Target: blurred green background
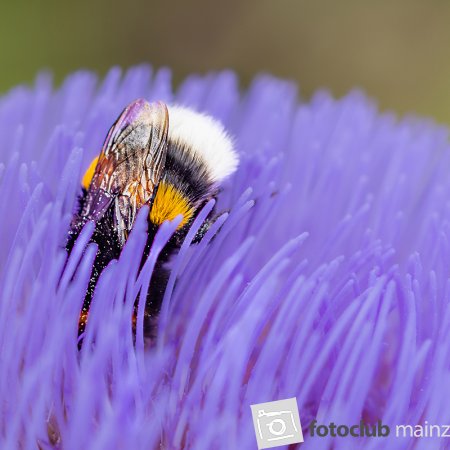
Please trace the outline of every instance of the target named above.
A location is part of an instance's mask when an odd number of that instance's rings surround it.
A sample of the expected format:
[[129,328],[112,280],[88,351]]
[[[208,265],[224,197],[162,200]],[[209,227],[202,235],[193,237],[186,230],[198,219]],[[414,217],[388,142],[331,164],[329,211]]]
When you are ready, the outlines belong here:
[[0,10],[0,91],[4,92],[18,83],[31,82],[38,71],[44,68],[52,70],[58,83],[71,71],[81,68],[92,69],[103,75],[109,67],[116,64],[126,67],[136,63],[148,62],[157,67],[164,65],[173,69],[175,83],[190,73],[227,68],[235,69],[245,86],[255,74],[265,71],[298,81],[302,94],[308,96],[319,87],[327,87],[338,97],[353,87],[361,87],[378,100],[382,108],[433,116],[439,121],[450,123],[450,0],[383,0],[375,1],[353,0],[270,0],[118,1],[3,1]]

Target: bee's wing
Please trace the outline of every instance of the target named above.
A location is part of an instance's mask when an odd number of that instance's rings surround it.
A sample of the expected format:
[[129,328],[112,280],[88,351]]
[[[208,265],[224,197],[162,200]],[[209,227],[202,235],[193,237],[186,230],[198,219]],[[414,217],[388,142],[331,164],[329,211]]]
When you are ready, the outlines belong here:
[[99,157],[93,177],[88,190],[81,215],[88,220],[99,220],[112,204],[113,210],[114,223],[119,234],[119,238],[124,242],[127,234],[131,229],[138,209],[152,199],[156,187],[164,169],[167,150],[168,122],[168,111],[166,105],[161,102],[150,104],[144,100],[137,100],[126,107],[109,131]]

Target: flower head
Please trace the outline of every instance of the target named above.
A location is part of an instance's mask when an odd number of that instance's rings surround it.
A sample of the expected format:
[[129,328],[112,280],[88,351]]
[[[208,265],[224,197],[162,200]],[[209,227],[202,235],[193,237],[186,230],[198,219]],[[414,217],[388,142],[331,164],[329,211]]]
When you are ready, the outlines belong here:
[[[450,330],[449,281],[450,155],[447,130],[426,121],[383,114],[362,94],[355,91],[339,101],[321,91],[308,102],[298,100],[294,85],[264,75],[255,80],[247,93],[241,95],[233,72],[188,78],[174,94],[167,69],[154,73],[147,67],[135,67],[124,74],[113,68],[102,82],[88,72],[75,73],[56,91],[46,77],[40,77],[33,88],[16,88],[0,100],[1,161],[0,206],[2,220],[0,298],[0,448],[95,448],[255,448],[255,439],[249,404],[296,396],[303,426],[314,420],[347,424],[380,420],[388,424],[450,423],[450,411],[445,396],[450,391],[448,334]],[[198,245],[191,241],[214,205],[210,201],[195,221],[177,255],[172,259],[170,276],[163,300],[157,348],[145,352],[139,327],[134,345],[131,321],[134,299],[148,288],[157,256],[178,225],[168,221],[161,227],[142,271],[138,269],[145,244],[147,209],[142,208],[120,258],[106,267],[97,284],[82,350],[77,349],[77,324],[97,248],[89,243],[93,224],[85,225],[68,260],[64,247],[83,172],[98,152],[109,126],[126,104],[138,97],[179,103],[219,119],[233,136],[241,159],[237,172],[225,183],[215,208],[222,213]],[[351,445],[348,440],[314,439],[306,433],[305,448]],[[382,444],[408,448],[413,439],[391,437]],[[372,448],[373,439],[358,440],[358,448]]]

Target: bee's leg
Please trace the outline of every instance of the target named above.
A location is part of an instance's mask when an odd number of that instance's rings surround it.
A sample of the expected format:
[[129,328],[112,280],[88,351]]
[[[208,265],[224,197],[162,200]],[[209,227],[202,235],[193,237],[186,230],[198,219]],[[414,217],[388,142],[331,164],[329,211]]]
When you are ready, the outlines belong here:
[[[145,300],[145,308],[143,329],[146,346],[156,341],[156,337],[158,325],[158,318],[165,291],[170,275],[170,271],[165,267],[173,251],[178,247],[173,237],[161,251],[157,259],[151,275],[150,285]],[[141,270],[150,254],[154,240],[159,228],[160,227],[150,222],[148,222],[147,241],[142,258],[140,266]],[[137,302],[136,304],[136,312],[137,310]]]
[[203,238],[211,226],[215,222],[216,218],[215,216],[214,218],[212,218],[206,219],[198,230],[192,242],[194,244],[196,244],[200,242]]
[[159,315],[152,315],[145,313],[144,318],[144,347],[147,348],[153,347],[156,344],[158,327]]
[[[202,224],[198,229],[191,243],[194,244],[198,244],[203,238],[209,229],[214,223],[217,217],[213,217],[205,220]],[[180,232],[178,232],[173,236],[173,240],[175,243],[176,247],[180,248],[182,245],[186,237],[188,230],[186,226],[186,229]]]
[[147,344],[152,345],[150,344],[156,341],[159,314],[167,285],[170,275],[170,271],[165,266],[168,259],[167,255],[162,254],[158,259],[152,273],[149,290],[147,294],[144,318],[144,338]]

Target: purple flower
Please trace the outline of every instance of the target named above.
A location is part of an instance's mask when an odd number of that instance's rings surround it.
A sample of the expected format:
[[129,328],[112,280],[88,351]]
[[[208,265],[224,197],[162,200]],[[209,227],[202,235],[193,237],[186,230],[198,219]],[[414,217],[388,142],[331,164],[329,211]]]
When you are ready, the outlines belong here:
[[[439,443],[435,438],[394,437],[396,424],[450,424],[450,345],[449,269],[450,265],[450,153],[447,130],[424,120],[381,114],[366,96],[355,91],[339,101],[321,91],[309,101],[299,101],[294,85],[266,76],[258,77],[243,96],[233,72],[191,77],[173,94],[169,72],[143,66],[122,73],[115,67],[101,82],[89,72],[74,73],[55,91],[46,75],[38,78],[33,88],[18,87],[0,99],[0,213],[2,217],[0,251],[0,448],[129,449],[256,449],[250,405],[296,396],[306,439],[301,449],[354,448],[424,449]],[[131,320],[134,299],[141,290],[146,291],[157,255],[178,224],[166,223],[161,229],[143,270],[137,275],[146,235],[146,209],[142,210],[119,260],[110,264],[100,276],[82,350],[77,349],[78,319],[96,250],[89,242],[92,226],[85,226],[68,261],[64,246],[83,171],[100,148],[109,127],[125,105],[139,96],[151,100],[175,101],[219,118],[234,137],[241,162],[237,173],[227,181],[215,207],[224,212],[199,244],[189,245],[199,226],[214,205],[208,204],[197,219],[177,256],[171,261],[171,275],[164,298],[157,348],[144,352],[141,332],[134,347]],[[388,438],[309,437],[308,425],[314,418],[320,423],[350,424],[383,422],[392,428]]]

